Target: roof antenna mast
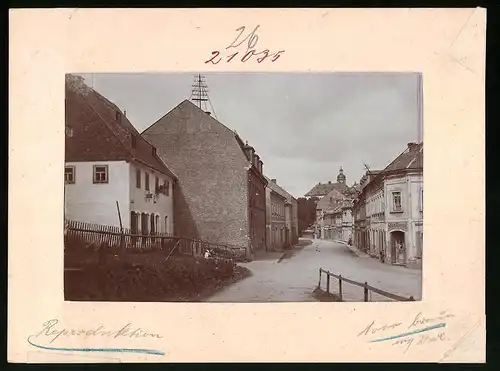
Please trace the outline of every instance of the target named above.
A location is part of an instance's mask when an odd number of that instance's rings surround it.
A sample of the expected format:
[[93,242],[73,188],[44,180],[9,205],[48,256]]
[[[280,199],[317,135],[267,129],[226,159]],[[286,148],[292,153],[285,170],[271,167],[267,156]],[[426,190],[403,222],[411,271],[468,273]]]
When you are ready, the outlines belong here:
[[194,81],[192,85],[192,90],[190,99],[195,102],[198,107],[209,114],[212,113],[208,111],[207,102],[211,106],[211,111],[215,114],[213,106],[208,95],[208,87],[204,76],[200,74],[194,76],[195,77]]

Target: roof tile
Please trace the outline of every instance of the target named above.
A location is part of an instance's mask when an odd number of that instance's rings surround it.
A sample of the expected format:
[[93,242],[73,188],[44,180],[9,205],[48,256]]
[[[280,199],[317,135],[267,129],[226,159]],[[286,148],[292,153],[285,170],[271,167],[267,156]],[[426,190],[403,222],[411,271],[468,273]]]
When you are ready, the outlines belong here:
[[[65,113],[65,122],[72,130],[73,134],[66,137],[65,155],[67,161],[114,161],[119,160],[138,161],[151,168],[176,178],[171,171],[155,153],[154,147],[144,139],[116,105],[94,90],[85,85],[85,90],[77,89],[67,82],[66,86]],[[132,137],[134,138],[135,149],[132,145]]]

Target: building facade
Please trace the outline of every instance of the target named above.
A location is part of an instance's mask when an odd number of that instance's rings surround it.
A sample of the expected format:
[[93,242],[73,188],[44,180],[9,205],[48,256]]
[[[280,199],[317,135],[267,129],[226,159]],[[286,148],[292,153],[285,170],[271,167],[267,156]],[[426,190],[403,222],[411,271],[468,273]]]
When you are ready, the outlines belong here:
[[355,242],[360,249],[390,264],[401,265],[417,268],[422,267],[423,239],[423,143],[409,143],[406,149],[382,171],[369,173],[361,181],[362,189],[354,204]]
[[343,201],[341,205],[341,209],[342,217],[341,216],[342,224],[342,230],[340,240],[344,242],[352,242],[353,232],[353,227],[352,204],[352,199],[348,198]]
[[173,192],[177,178],[173,173],[156,155],[156,149],[143,139],[121,110],[103,96],[84,84],[81,78],[69,75],[66,82],[65,113],[66,136],[65,141],[65,190],[64,194],[65,218],[71,220],[126,228],[146,234],[157,233],[174,234]]
[[291,196],[290,195],[291,213],[291,242],[293,245],[297,244],[299,240],[298,211],[298,203],[297,199]]
[[269,243],[268,248],[271,250],[279,250],[290,247],[298,242],[298,237],[297,233],[298,227],[298,219],[297,200],[281,187],[277,183],[276,179],[272,179],[266,178],[267,182],[267,212],[268,218],[267,225],[269,233]]
[[265,189],[267,182],[263,175],[263,162],[255,152],[254,148],[243,142],[239,136],[209,114],[187,100],[185,100],[143,132],[142,136],[158,149],[158,154],[169,166],[179,178],[175,194],[175,208],[178,232],[181,236],[201,239],[215,243],[245,247],[249,257],[255,250],[266,250],[266,194]]
[[[330,182],[323,184],[320,183],[311,189],[306,195],[306,197],[318,197],[319,199],[316,203],[316,209],[315,234],[317,238],[321,238],[332,239],[331,236],[335,235],[337,240],[348,241],[349,237],[345,238],[343,237],[352,235],[352,203],[347,202],[353,198],[357,191],[358,186],[356,183],[351,187],[347,186],[346,181],[346,177],[341,166],[336,183]],[[329,224],[329,220],[333,212],[340,213],[340,217],[345,220],[338,231]],[[343,212],[342,207],[346,207]]]

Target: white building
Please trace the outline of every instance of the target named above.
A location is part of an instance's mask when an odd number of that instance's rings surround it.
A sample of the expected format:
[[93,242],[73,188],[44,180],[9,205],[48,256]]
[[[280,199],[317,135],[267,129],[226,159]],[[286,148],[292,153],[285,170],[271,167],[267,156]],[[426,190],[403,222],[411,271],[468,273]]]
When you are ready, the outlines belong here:
[[[355,224],[363,223],[363,227],[355,233],[361,234],[364,238],[355,238],[356,243],[361,243],[360,249],[375,257],[383,259],[386,263],[416,267],[421,267],[422,261],[423,239],[423,143],[409,143],[406,149],[382,171],[370,172],[370,177],[364,177],[361,182],[362,186],[361,194],[357,197],[355,209],[359,210],[365,208],[365,213],[355,213]],[[360,215],[364,215],[363,220],[359,220]]]
[[266,191],[266,212],[267,248],[270,250],[290,247],[298,242],[298,238],[297,234],[298,228],[297,201],[294,197],[281,187],[277,183],[276,179],[271,179],[266,177],[267,182]]
[[174,234],[174,220],[173,195],[177,178],[156,155],[156,149],[141,136],[122,112],[112,103],[95,91],[86,86],[77,77],[72,77],[66,84],[66,148],[65,177],[65,219],[128,228],[134,233],[151,233]]

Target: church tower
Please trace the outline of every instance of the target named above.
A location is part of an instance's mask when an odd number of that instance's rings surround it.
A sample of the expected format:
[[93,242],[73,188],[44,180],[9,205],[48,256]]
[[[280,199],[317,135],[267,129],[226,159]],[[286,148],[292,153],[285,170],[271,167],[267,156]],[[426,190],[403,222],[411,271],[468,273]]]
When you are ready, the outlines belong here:
[[345,184],[346,180],[346,176],[343,174],[343,170],[341,166],[339,172],[339,173],[337,177],[337,183],[341,184]]

